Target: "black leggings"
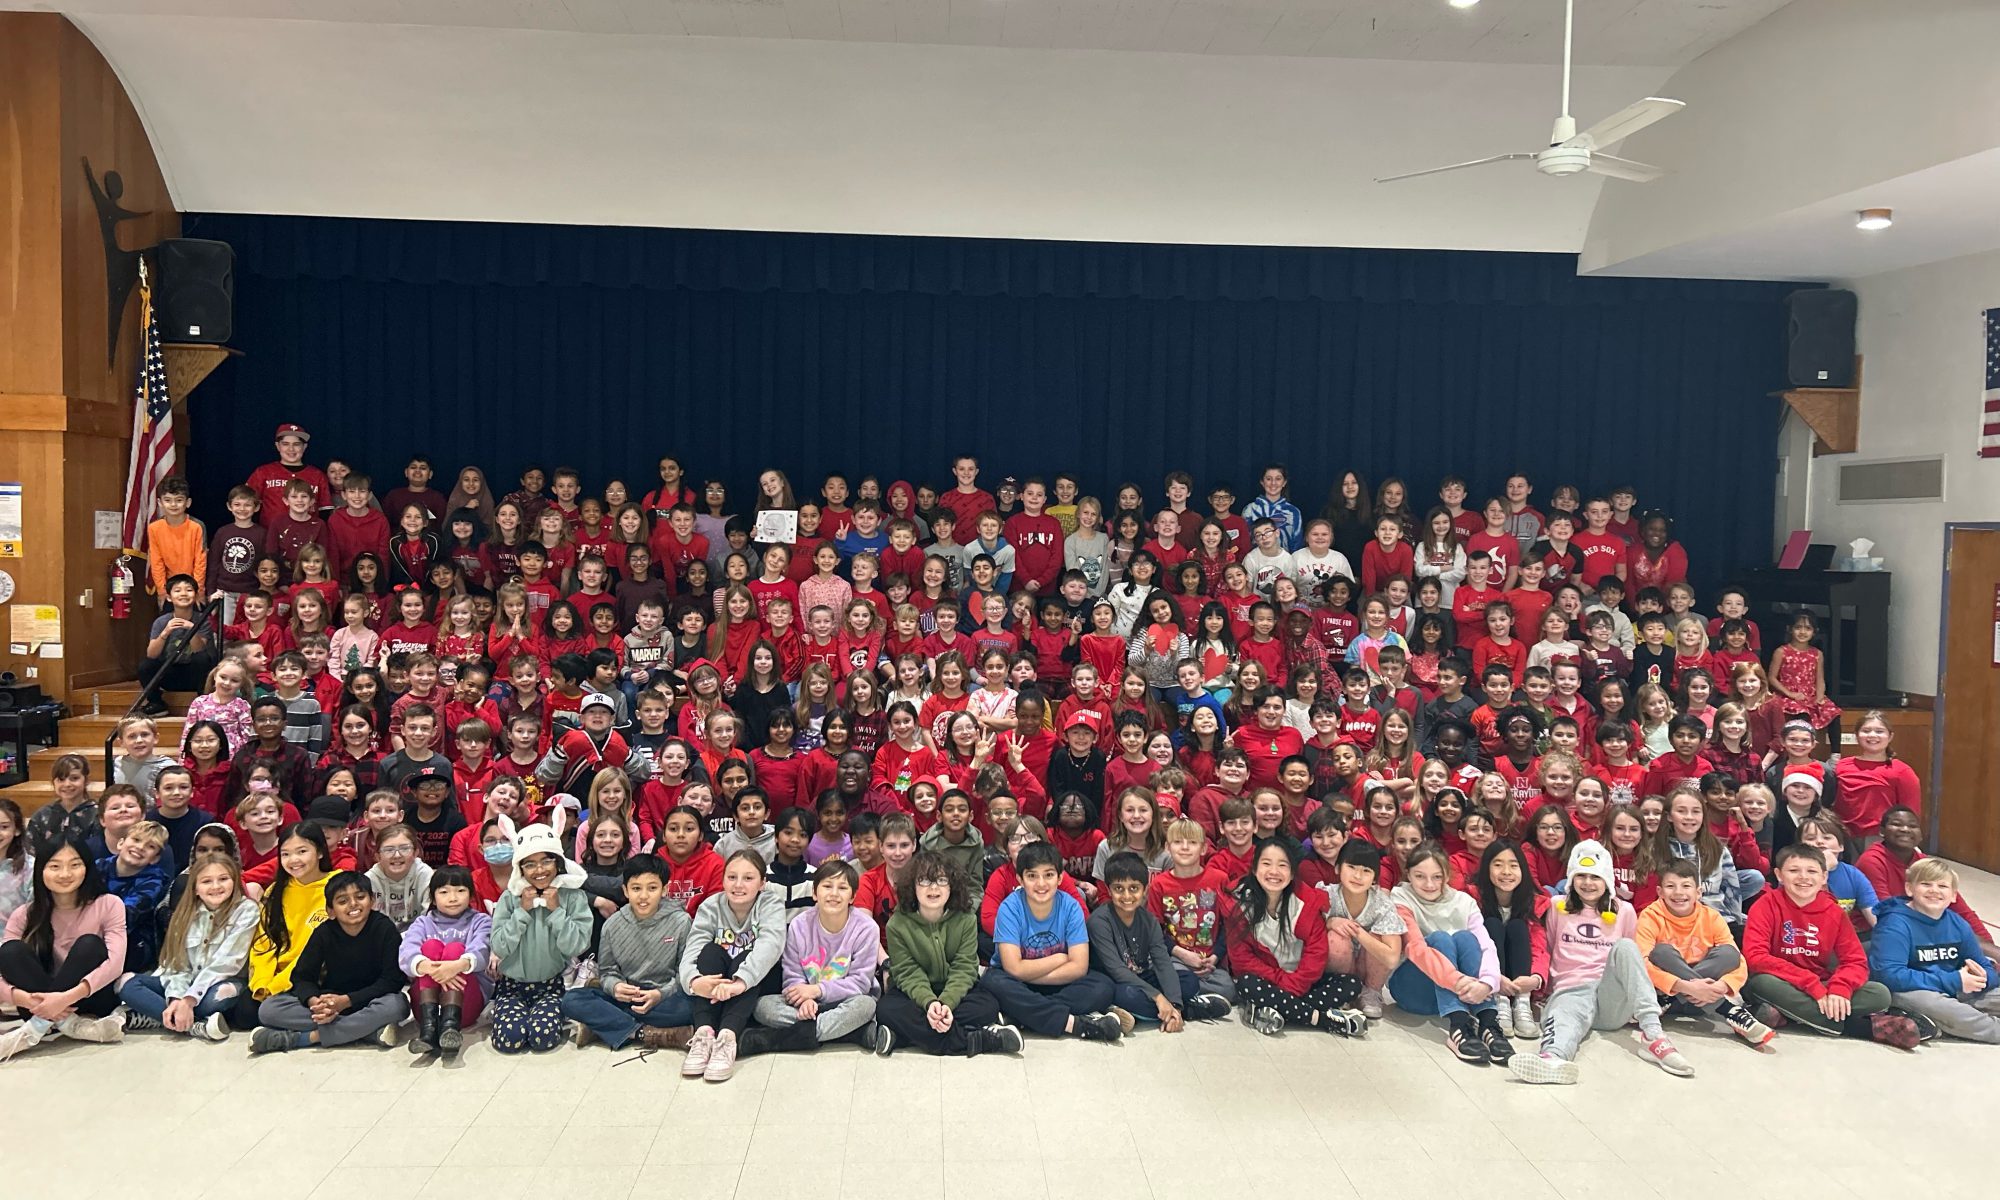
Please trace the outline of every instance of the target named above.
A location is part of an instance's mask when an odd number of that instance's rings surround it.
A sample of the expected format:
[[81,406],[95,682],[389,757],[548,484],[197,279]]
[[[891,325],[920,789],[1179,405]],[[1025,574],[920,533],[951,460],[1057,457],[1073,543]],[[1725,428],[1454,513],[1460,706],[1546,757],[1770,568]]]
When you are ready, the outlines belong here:
[[[740,1035],[752,1022],[756,1005],[761,998],[775,989],[778,973],[775,967],[744,992],[718,1004],[705,998],[690,993],[692,1024],[698,1028],[706,1026],[718,1033],[727,1030]],[[696,965],[697,974],[730,977],[735,973],[735,960],[718,944],[710,941],[700,952]]]
[[953,1010],[953,1025],[941,1034],[931,1027],[925,1008],[898,991],[885,991],[877,1005],[876,1019],[893,1030],[899,1039],[935,1055],[961,1055],[967,1052],[968,1031],[998,1022],[1000,1009],[992,994],[985,989],[975,988],[967,993]]
[[[17,939],[0,944],[0,975],[13,989],[39,993],[66,991],[84,982],[86,975],[107,963],[109,950],[98,935],[84,935],[74,942],[60,965],[53,965],[35,953],[25,940]],[[91,1017],[106,1017],[119,1005],[116,987],[107,986],[93,993],[75,1006],[79,1014]],[[26,1009],[19,1009],[22,1018],[32,1016]]]
[[1496,950],[1500,972],[1503,977],[1513,979],[1532,973],[1532,940],[1527,922],[1521,918],[1505,919],[1488,915],[1484,920],[1486,930]]
[[1318,1025],[1320,1016],[1329,1011],[1350,1007],[1358,997],[1362,986],[1360,977],[1336,973],[1325,974],[1302,994],[1292,993],[1261,977],[1247,972],[1234,977],[1239,1000],[1253,1008],[1270,1008],[1275,1010],[1290,1024]]

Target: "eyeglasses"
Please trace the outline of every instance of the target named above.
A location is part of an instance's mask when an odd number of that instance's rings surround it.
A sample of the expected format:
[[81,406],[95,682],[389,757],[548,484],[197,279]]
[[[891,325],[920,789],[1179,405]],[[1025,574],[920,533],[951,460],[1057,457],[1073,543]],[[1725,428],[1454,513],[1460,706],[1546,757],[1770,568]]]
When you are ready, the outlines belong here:
[[403,846],[381,847],[378,852],[379,857],[404,857],[415,853],[414,847]]

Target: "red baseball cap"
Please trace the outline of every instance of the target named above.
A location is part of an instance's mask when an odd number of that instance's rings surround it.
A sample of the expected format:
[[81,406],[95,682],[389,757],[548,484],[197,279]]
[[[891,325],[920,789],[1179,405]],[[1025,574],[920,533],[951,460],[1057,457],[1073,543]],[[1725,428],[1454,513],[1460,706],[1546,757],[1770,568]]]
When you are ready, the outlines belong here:
[[288,436],[294,436],[304,441],[310,441],[310,433],[298,424],[286,423],[278,426],[274,434],[274,441],[283,439]]
[[1065,734],[1069,729],[1081,726],[1086,728],[1095,733],[1101,731],[1101,719],[1097,713],[1087,710],[1080,710],[1072,715],[1064,727]]

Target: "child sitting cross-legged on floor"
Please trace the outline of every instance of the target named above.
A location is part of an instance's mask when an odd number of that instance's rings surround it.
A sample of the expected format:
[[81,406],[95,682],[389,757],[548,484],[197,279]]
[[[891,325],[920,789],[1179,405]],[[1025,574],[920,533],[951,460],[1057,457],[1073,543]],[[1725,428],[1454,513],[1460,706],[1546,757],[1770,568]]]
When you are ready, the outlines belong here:
[[1497,953],[1476,900],[1450,885],[1450,858],[1437,843],[1424,843],[1411,854],[1402,880],[1389,894],[1406,927],[1403,962],[1388,976],[1388,990],[1398,1007],[1414,1015],[1441,1015],[1449,1025],[1447,1043],[1460,1060],[1481,1066],[1489,1062],[1505,1064],[1514,1053],[1498,1017],[1498,1003],[1502,981]]
[[1667,998],[1669,1007],[1720,1018],[1750,1045],[1762,1047],[1776,1035],[1746,1008],[1739,993],[1749,973],[1722,914],[1701,902],[1701,874],[1695,861],[1675,859],[1659,872],[1658,883],[1659,897],[1639,914],[1634,936],[1656,990]]
[[1250,868],[1225,905],[1225,938],[1231,970],[1246,1023],[1267,1036],[1279,1034],[1288,1024],[1320,1029],[1349,1037],[1365,1033],[1368,1018],[1352,1006],[1362,989],[1359,977],[1327,971],[1327,902],[1321,889],[1298,883],[1294,848],[1287,839],[1271,838],[1257,842],[1252,851]]
[[1033,842],[1020,848],[1014,863],[1020,886],[1003,900],[996,915],[993,937],[995,952],[992,967],[980,979],[978,988],[991,994],[1008,1017],[1031,1031],[1048,1036],[1076,1036],[1091,1040],[1116,1041],[1123,1035],[1123,1024],[1109,1012],[1113,989],[1107,976],[1091,973],[1089,936],[1082,906],[1061,889],[1062,855],[1051,842]]
[[679,967],[693,924],[684,904],[667,900],[667,866],[655,855],[644,851],[627,859],[619,870],[626,903],[604,921],[596,957],[598,982],[569,989],[563,996],[562,1010],[580,1047],[594,1038],[617,1050],[635,1037],[648,1050],[685,1049],[692,1034],[690,1000],[679,983]]
[[370,1039],[383,1045],[409,1010],[402,991],[404,977],[396,959],[400,937],[392,921],[374,910],[372,891],[365,875],[347,870],[334,875],[324,888],[329,918],[313,930],[291,973],[289,990],[264,1000],[258,1011],[261,1027],[252,1033],[251,1053],[260,1054],[317,1046],[331,1047]]
[[1646,1043],[1645,1052],[1670,1075],[1691,1076],[1694,1071],[1663,1033],[1658,1000],[1633,937],[1636,922],[1630,907],[1616,901],[1611,854],[1603,844],[1589,838],[1575,845],[1569,855],[1566,894],[1551,905],[1546,918],[1553,992],[1544,1007],[1542,1040],[1537,1052],[1517,1054],[1508,1065],[1518,1079],[1537,1084],[1573,1084],[1578,1080],[1576,1053],[1590,1030],[1615,1030],[1636,1022]]
[[1113,986],[1113,1013],[1124,1027],[1126,1016],[1159,1024],[1164,1032],[1180,1032],[1186,1019],[1213,1020],[1229,1016],[1231,1003],[1216,993],[1203,993],[1200,978],[1176,960],[1160,923],[1146,907],[1150,871],[1144,858],[1127,849],[1107,858],[1103,878],[1108,898],[1087,919],[1091,948],[1091,970],[1108,978]]
[[166,923],[157,970],[128,978],[118,990],[127,1010],[127,1030],[158,1028],[220,1042],[231,1032],[224,1016],[247,988],[247,961],[260,916],[257,904],[244,896],[239,865],[234,857],[225,853],[197,852],[188,871],[189,882]]
[[1759,1020],[1775,1029],[1793,1021],[1821,1034],[1866,1038],[1903,1049],[1915,1049],[1926,1033],[1937,1034],[1906,1014],[1890,1011],[1891,996],[1884,984],[1868,980],[1869,962],[1850,920],[1827,890],[1823,852],[1797,843],[1779,850],[1773,864],[1781,887],[1767,889],[1750,911],[1742,945],[1751,972],[1743,990]]
[[1907,896],[1886,900],[1878,907],[1878,922],[1867,950],[1875,978],[1890,990],[1891,999],[1897,1007],[1935,1023],[1945,1035],[1988,1044],[2000,1043],[2000,978],[1969,923],[1951,908],[1957,897],[1958,873],[1944,861],[1928,857],[1911,864],[1905,876]]

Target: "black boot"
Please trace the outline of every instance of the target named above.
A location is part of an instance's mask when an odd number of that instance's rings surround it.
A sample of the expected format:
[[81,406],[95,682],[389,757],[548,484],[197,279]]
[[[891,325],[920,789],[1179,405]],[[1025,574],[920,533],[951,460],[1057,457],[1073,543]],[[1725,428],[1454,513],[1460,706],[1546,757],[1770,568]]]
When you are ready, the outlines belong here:
[[417,1007],[415,1018],[415,1030],[409,1045],[411,1052],[419,1056],[431,1054],[436,1050],[439,1034],[440,1006],[435,1002],[422,1002]]
[[462,1007],[458,1004],[445,1004],[437,1014],[437,1020],[434,1027],[436,1044],[441,1054],[448,1058],[456,1057],[462,1046]]

